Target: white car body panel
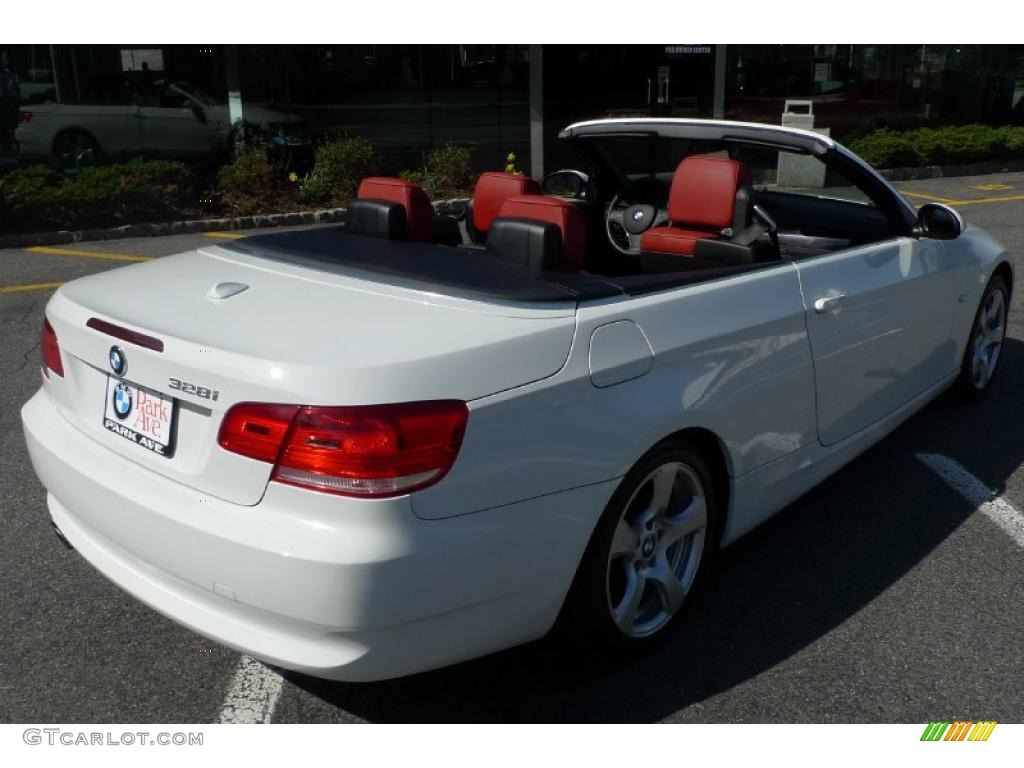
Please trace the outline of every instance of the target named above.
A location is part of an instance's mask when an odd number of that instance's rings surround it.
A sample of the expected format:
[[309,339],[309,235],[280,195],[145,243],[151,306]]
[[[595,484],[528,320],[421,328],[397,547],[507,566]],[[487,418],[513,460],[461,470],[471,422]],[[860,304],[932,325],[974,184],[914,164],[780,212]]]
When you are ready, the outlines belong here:
[[[549,376],[564,366],[576,328],[573,309],[565,306],[509,309],[483,303],[422,294],[259,259],[213,247],[80,279],[61,288],[50,303],[47,314],[68,354],[63,386],[55,387],[55,399],[71,423],[109,449],[209,494],[240,504],[256,504],[263,495],[271,467],[216,447],[217,430],[226,409],[239,401],[293,402],[311,405],[355,405],[451,398],[470,401]],[[103,428],[98,407],[103,400],[108,371],[101,367],[114,340],[85,326],[91,316],[145,329],[164,340],[164,353],[133,349],[125,379],[166,391],[169,377],[196,383],[220,393],[217,401],[179,393],[179,445],[172,458],[138,452],[138,447]],[[216,302],[206,296],[211,287],[226,280],[250,286],[243,293]],[[274,306],[291,308],[285,319],[272,310]]]
[[[103,153],[109,156],[133,155],[145,152],[170,157],[200,157],[226,148],[231,125],[228,106],[224,104],[201,105],[207,121],[201,122],[190,107],[171,107],[129,104],[66,104],[51,102],[27,105],[22,108],[32,113],[32,121],[18,125],[15,133],[21,155],[37,157],[52,156],[55,139],[61,132],[70,129],[82,130],[94,137]],[[246,105],[244,119],[253,124],[295,122],[297,118],[282,112],[256,105]],[[186,97],[193,98],[189,92],[170,86]]]
[[19,124],[15,132],[20,154],[35,157],[50,157],[53,151],[54,141],[61,132],[68,129],[83,129],[94,137],[103,151],[113,155],[139,153],[142,149],[142,137],[136,107],[119,105],[67,105],[54,103],[27,106],[33,116],[31,122]]
[[137,110],[142,148],[171,156],[184,156],[208,154],[224,146],[223,138],[207,123],[200,122],[190,107],[169,107],[140,105]]
[[[725,447],[730,472],[734,477],[795,450],[815,437],[813,373],[796,270],[791,265],[778,269],[751,273],[730,280],[731,300],[723,303],[719,284],[704,283],[638,298],[607,301],[579,307],[577,337],[565,368],[549,379],[474,402],[473,429],[468,431],[459,458],[445,482],[419,492],[412,498],[415,512],[426,519],[451,516],[456,503],[466,512],[513,503],[524,487],[538,495],[621,477],[651,446],[683,428],[700,428],[720,437]],[[624,319],[635,322],[651,345],[655,360],[649,374],[600,389],[590,381],[589,352],[592,333]],[[493,434],[526,434],[534,450],[525,450],[519,441],[493,440]],[[510,476],[518,478],[514,485],[502,480]]]
[[[510,507],[439,523],[420,521],[409,510],[409,497],[371,501],[324,495],[271,483],[261,504],[250,507],[222,502],[118,458],[71,427],[50,406],[42,389],[23,409],[30,459],[50,490],[48,501],[53,519],[67,540],[100,571],[139,599],[203,635],[274,664],[320,676],[359,681],[393,677],[458,661],[468,653],[488,653],[542,636],[555,619],[597,515],[613,491],[614,482],[525,501]],[[536,546],[542,530],[545,547]]]
[[960,358],[949,332],[963,271],[955,257],[960,251],[938,241],[919,241],[906,237],[828,255],[797,264],[801,282],[810,302],[835,296],[840,304],[821,313],[812,306],[806,316],[815,363],[818,424],[820,440],[826,446],[845,439],[887,415],[958,368]]
[[[651,447],[682,430],[720,457],[728,506],[721,541],[726,545],[790,503],[913,414],[955,379],[984,286],[1009,257],[984,231],[969,227],[954,241],[904,238],[640,294],[575,301],[530,302],[470,298],[214,246],[73,281],[57,290],[46,310],[60,344],[65,376],[50,375],[22,412],[28,449],[56,524],[71,544],[102,572],[141,600],[206,636],[286,668],[342,680],[373,680],[425,670],[544,636],[555,622],[595,525],[622,478]],[[227,408],[244,401],[326,405],[364,405],[452,398],[466,401],[470,416],[458,458],[441,482],[401,497],[369,500],[330,495],[269,481],[272,465],[222,450],[215,439]],[[151,334],[165,342],[162,354],[129,344],[126,379],[165,392],[168,376],[196,382],[221,393],[216,401],[174,392],[179,401],[178,447],[171,460],[151,454],[103,429],[100,420],[113,338],[85,325],[92,316]],[[228,299],[211,299],[207,291],[224,280],[249,286]],[[839,292],[847,299],[819,313],[814,302]]]

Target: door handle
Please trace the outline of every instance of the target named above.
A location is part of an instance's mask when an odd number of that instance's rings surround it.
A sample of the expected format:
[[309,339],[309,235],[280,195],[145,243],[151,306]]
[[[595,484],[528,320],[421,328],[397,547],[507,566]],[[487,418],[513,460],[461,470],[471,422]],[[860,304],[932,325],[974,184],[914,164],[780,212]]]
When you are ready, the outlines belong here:
[[845,298],[845,294],[834,294],[819,298],[814,303],[814,308],[817,314],[823,314],[836,309],[840,306]]

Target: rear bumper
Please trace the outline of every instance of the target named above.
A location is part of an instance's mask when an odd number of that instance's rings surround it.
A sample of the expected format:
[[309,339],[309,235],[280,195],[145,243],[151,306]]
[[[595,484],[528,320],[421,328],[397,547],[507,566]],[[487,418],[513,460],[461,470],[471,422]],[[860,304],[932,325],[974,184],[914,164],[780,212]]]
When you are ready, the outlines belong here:
[[26,440],[34,468],[47,490],[51,516],[68,541],[101,573],[151,607],[203,635],[278,666],[337,680],[364,681],[400,676],[460,661],[543,636],[555,620],[593,526],[615,484],[590,486],[492,510],[436,521],[423,521],[413,515],[408,497],[378,501],[341,498],[271,483],[261,504],[245,507],[211,498],[133,463],[90,440],[58,414],[42,389],[21,410]]
[[53,137],[48,133],[31,126],[19,126],[15,131],[15,139],[18,143],[19,154],[26,156],[39,157],[46,157],[51,154]]

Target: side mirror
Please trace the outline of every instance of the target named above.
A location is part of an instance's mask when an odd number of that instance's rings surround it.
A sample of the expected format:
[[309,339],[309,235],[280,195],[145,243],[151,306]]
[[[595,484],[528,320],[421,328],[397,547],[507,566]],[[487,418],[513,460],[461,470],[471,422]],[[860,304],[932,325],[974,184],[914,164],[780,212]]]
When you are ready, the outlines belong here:
[[192,111],[199,123],[206,124],[208,120],[206,113],[202,106],[194,102],[190,105]]
[[580,171],[571,169],[564,169],[556,171],[545,176],[541,183],[541,187],[544,194],[573,199],[582,200],[588,199],[590,195],[590,179],[588,175]]
[[917,233],[923,237],[944,240],[956,239],[965,228],[965,223],[957,211],[945,205],[937,203],[926,203],[919,209],[917,221]]

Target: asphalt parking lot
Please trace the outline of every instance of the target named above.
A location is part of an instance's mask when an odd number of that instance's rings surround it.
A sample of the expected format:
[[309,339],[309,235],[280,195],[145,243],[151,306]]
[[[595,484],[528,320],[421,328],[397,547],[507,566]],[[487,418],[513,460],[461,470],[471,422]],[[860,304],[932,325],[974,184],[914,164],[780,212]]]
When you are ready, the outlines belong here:
[[[58,541],[50,527],[43,492],[32,471],[22,438],[19,409],[39,385],[39,330],[46,301],[58,283],[126,264],[125,259],[163,256],[214,241],[210,234],[87,243],[42,250],[0,250],[0,682],[0,722],[209,722],[256,719],[278,722],[437,721],[921,722],[958,719],[1024,722],[1024,548],[1013,536],[934,472],[919,456],[938,454],[952,460],[1015,509],[1024,511],[1024,407],[1024,317],[1017,291],[999,375],[986,401],[968,407],[943,397],[811,493],[724,552],[712,582],[691,608],[689,622],[649,655],[617,660],[575,654],[544,642],[404,680],[360,685],[329,683],[285,672],[284,678],[171,622],[124,594]],[[984,227],[1016,254],[1024,254],[1024,173],[897,183],[914,202],[951,201],[969,221]]]

